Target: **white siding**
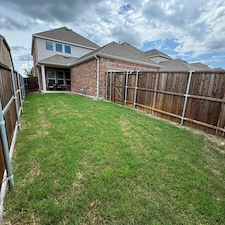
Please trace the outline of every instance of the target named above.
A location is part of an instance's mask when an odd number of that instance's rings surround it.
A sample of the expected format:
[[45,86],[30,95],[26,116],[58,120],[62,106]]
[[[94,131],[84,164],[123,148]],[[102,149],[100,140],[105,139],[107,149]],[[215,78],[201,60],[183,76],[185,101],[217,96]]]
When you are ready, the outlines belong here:
[[[56,54],[62,55],[70,57],[75,57],[79,58],[86,54],[94,50],[92,50],[80,47],[70,45],[71,47],[71,54],[65,53],[64,50],[64,43],[61,43],[63,46],[63,52],[60,52],[56,51],[55,47],[55,43],[59,43],[61,42],[53,42],[53,51],[49,50],[46,50],[46,40],[38,38],[36,38],[37,50],[37,60],[39,61],[52,56]],[[70,44],[65,44],[68,45]]]

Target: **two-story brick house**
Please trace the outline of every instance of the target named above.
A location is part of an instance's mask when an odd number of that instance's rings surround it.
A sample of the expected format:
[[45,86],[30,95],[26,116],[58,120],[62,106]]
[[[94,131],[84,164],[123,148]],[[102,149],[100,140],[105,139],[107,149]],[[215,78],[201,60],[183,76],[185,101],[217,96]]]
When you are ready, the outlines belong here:
[[126,43],[119,44],[115,42],[112,42],[102,47],[90,41],[69,29],[65,27],[61,28],[39,33],[33,35],[32,44],[32,52],[34,64],[34,74],[38,77],[39,85],[39,90],[44,93],[48,91],[67,90],[76,93],[80,93],[83,89],[86,95],[98,98],[104,97],[106,89],[105,79],[106,77],[106,72],[113,71],[139,70],[143,71],[145,70],[156,71],[163,67],[150,59],[146,58],[145,53]]
[[34,67],[34,74],[38,77],[39,85],[39,90],[43,92],[50,90],[71,90],[71,86],[70,67],[76,60],[84,55],[89,53],[99,47],[98,45],[81,36],[70,29],[64,27],[52,30],[34,34],[32,37],[32,51],[31,53],[33,57]]

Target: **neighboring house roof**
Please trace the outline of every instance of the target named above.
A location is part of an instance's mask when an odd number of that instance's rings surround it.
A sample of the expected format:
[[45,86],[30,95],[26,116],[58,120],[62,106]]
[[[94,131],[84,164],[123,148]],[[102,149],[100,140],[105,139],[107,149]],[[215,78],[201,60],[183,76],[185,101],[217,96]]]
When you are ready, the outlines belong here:
[[180,59],[175,59],[171,60],[163,61],[159,63],[164,68],[160,68],[159,71],[166,72],[187,72],[191,70],[198,71],[223,71],[223,69],[213,68],[211,68],[206,65],[199,62],[200,63],[190,63],[190,64]]
[[173,58],[160,51],[156,49],[151,49],[153,50],[149,50],[144,52],[145,56],[145,57],[150,58],[157,57],[158,56],[163,57],[168,59],[172,59]]
[[13,60],[12,59],[11,50],[4,36],[0,35],[0,55],[2,55],[3,57],[4,51],[3,53],[4,49],[3,51],[3,45],[5,45],[9,53],[9,55],[11,62],[12,65],[10,65],[14,68]]
[[56,40],[61,41],[72,43],[76,45],[87,47],[93,49],[99,48],[99,46],[91,41],[83,37],[77,33],[66,27],[62,27],[60,28],[51,30],[39,33],[34,34],[33,36],[36,37],[40,37],[52,39]]
[[166,72],[172,71],[170,72],[175,71],[173,72],[177,71],[184,72],[192,70],[196,70],[197,69],[193,66],[180,59],[172,59],[174,60],[169,60],[160,62],[159,64],[163,66],[163,68],[160,68],[159,72],[160,71],[168,71]]
[[204,70],[209,70],[213,69],[208,66],[199,62],[195,63],[190,63],[190,65],[194,67],[199,70],[199,69]]
[[155,67],[160,68],[161,66],[151,60],[146,58],[143,52],[132,46],[127,43],[125,43],[119,44],[115,42],[112,42],[92,52],[85,55],[77,60],[74,65],[76,65],[95,57],[96,55],[101,57],[124,61],[143,65]]
[[42,60],[38,62],[40,63],[39,64],[51,65],[58,66],[69,67],[76,62],[78,58],[73,57],[69,57],[61,55],[56,54],[56,55],[50,57]]

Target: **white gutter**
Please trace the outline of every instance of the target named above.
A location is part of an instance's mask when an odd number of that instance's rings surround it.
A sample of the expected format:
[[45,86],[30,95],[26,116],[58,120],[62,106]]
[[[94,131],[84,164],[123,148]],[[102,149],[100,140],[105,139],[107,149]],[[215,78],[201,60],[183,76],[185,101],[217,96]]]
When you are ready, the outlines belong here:
[[134,63],[136,64],[148,66],[159,68],[163,68],[163,66],[159,65],[146,62],[139,61],[131,59],[129,59],[117,56],[110,55],[102,53],[98,53],[95,55],[91,55],[86,58],[84,58],[80,60],[79,60],[70,66],[74,66],[84,62],[93,58],[95,58],[96,55],[97,57],[97,55],[101,57],[108,58],[112,59],[119,60],[126,62]]
[[100,69],[99,66],[100,68],[99,57],[98,59],[97,55],[93,56],[96,58],[97,62],[97,96],[96,96],[98,100],[99,98],[99,73]]
[[102,53],[100,53],[97,55],[104,57],[113,59],[117,60],[121,60],[122,61],[134,63],[136,64],[149,66],[154,67],[161,68],[164,66],[158,65],[155,63],[146,62],[138,61],[133,59],[129,59],[117,56],[110,55]]

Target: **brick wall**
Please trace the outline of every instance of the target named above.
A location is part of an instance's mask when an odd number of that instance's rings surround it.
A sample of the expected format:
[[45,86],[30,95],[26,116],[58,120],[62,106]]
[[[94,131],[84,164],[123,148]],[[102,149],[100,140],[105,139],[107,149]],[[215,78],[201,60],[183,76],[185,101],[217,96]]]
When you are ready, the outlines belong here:
[[33,68],[33,72],[35,77],[38,77],[38,82],[40,92],[42,89],[43,91],[43,85],[42,81],[41,70],[40,66],[37,66],[38,61],[37,58],[37,50],[36,39],[34,39],[33,52],[33,63],[34,67]]
[[[96,96],[97,94],[97,61],[96,59],[92,59],[88,61],[75,66],[71,69],[71,91],[73,92],[80,93],[80,89],[83,88],[85,89],[85,95],[87,95]],[[100,82],[99,97],[105,97],[105,92],[106,78],[105,73],[109,71],[110,70],[132,70],[147,71],[145,70],[157,71],[159,68],[152,67],[148,66],[116,60],[104,58],[100,58]]]
[[99,93],[101,97],[105,97],[106,89],[106,77],[105,73],[109,71],[110,70],[128,70],[151,71],[157,71],[159,68],[148,66],[132,63],[122,61],[118,60],[103,58],[101,58],[100,61],[100,88]]
[[85,92],[85,96],[86,95],[96,96],[97,92],[96,85],[97,80],[96,75],[97,64],[96,59],[92,59],[88,61],[75,66],[76,67],[71,68],[71,91],[73,92],[80,93],[80,89],[84,88]]

